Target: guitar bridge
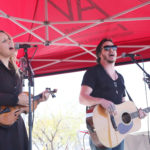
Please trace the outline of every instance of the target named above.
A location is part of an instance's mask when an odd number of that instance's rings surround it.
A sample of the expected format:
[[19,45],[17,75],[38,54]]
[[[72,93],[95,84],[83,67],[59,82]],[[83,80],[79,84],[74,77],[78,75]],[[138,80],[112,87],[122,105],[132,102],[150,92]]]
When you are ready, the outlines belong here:
[[118,129],[113,115],[110,115],[111,120],[113,127],[117,132],[118,130]]

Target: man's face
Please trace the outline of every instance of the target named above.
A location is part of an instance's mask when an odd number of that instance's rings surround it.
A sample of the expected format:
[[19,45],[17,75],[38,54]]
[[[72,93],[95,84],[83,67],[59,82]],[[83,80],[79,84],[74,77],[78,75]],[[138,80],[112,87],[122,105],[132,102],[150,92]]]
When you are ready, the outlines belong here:
[[117,55],[117,48],[111,41],[107,41],[103,44],[102,49],[100,55],[101,61],[105,61],[109,63],[115,63]]

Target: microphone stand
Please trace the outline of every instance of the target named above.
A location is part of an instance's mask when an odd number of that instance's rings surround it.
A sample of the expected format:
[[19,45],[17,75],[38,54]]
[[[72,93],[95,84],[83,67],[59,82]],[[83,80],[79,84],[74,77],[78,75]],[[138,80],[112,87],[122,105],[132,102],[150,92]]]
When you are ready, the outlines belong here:
[[28,79],[28,85],[29,99],[29,112],[28,119],[29,133],[29,141],[28,150],[32,150],[32,131],[33,125],[32,116],[31,101],[31,87],[35,86],[34,85],[33,76],[34,76],[30,63],[28,58],[28,54],[27,51],[28,47],[24,47],[24,51],[25,53],[24,57],[25,57],[27,63],[27,67]]
[[144,81],[148,84],[149,90],[150,88],[150,76],[138,63],[134,58],[134,56],[130,56],[130,57],[135,64],[144,72],[147,78],[144,78]]

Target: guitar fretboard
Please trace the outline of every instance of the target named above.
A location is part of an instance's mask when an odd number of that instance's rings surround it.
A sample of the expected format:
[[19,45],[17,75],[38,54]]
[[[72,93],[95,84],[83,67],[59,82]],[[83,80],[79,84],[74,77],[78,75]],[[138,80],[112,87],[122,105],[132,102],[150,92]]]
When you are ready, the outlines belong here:
[[34,102],[35,101],[41,98],[42,98],[42,94],[39,94],[33,97]]
[[[136,112],[134,112],[130,114],[132,119],[139,117],[139,114],[137,110]],[[147,113],[149,113],[150,111],[150,107],[146,107],[148,108],[142,109],[142,110]]]

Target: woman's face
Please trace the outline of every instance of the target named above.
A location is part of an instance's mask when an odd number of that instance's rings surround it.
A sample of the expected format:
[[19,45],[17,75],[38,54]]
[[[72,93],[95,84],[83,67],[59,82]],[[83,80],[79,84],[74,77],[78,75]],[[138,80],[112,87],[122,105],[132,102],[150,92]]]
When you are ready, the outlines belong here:
[[16,55],[16,49],[15,51],[13,40],[12,41],[11,37],[9,37],[6,33],[0,32],[0,56],[8,58],[6,57],[8,57]]

